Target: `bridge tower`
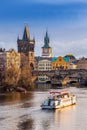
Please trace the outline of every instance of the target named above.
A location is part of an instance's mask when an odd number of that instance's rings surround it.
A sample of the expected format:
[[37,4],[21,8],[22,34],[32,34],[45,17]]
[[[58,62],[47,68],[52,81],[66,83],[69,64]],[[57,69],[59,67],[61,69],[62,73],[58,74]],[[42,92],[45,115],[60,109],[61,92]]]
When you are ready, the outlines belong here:
[[28,30],[28,26],[26,25],[24,29],[24,31],[22,39],[18,39],[20,38],[18,36],[17,42],[18,48],[18,52],[21,53],[25,54],[28,58],[30,67],[33,68],[34,68],[34,52],[35,40],[33,39],[32,41],[30,38],[30,34]]

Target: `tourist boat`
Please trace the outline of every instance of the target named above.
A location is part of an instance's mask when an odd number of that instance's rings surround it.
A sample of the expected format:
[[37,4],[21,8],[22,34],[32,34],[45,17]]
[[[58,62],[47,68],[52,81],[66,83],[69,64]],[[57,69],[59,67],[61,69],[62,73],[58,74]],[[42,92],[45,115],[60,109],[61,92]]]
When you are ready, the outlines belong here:
[[69,91],[51,91],[49,97],[46,99],[45,100],[42,104],[41,107],[43,109],[55,109],[65,107],[67,106],[76,104],[76,96],[74,95]]

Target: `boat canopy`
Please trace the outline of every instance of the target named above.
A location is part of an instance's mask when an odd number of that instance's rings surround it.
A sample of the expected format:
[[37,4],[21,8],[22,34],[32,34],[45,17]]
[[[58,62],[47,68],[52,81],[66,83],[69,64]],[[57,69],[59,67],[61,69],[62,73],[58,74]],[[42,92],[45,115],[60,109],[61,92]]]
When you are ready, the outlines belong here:
[[50,94],[53,95],[57,95],[66,94],[70,94],[70,92],[66,90],[67,91],[51,91]]

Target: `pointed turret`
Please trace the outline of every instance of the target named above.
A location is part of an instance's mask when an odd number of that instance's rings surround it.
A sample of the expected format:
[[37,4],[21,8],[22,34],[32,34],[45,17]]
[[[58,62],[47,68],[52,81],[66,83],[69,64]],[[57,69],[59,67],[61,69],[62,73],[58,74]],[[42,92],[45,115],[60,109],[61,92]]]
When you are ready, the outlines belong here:
[[30,38],[30,34],[28,30],[28,26],[26,25],[24,29],[23,40],[29,40]]
[[52,57],[52,49],[49,45],[50,39],[49,41],[48,31],[46,31],[46,34],[44,38],[44,46],[42,48],[42,56],[48,57]]
[[46,34],[44,38],[44,46],[43,47],[47,48],[51,47],[49,45],[49,39],[48,32],[46,30]]

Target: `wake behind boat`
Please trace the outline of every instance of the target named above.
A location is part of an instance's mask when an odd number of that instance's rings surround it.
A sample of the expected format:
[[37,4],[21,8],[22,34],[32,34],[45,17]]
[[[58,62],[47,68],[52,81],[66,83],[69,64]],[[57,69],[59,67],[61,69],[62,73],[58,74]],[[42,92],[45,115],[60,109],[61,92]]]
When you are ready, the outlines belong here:
[[44,109],[55,109],[65,107],[67,106],[76,104],[76,96],[71,93],[72,92],[66,91],[51,91],[50,94],[50,96],[42,103],[41,108]]

